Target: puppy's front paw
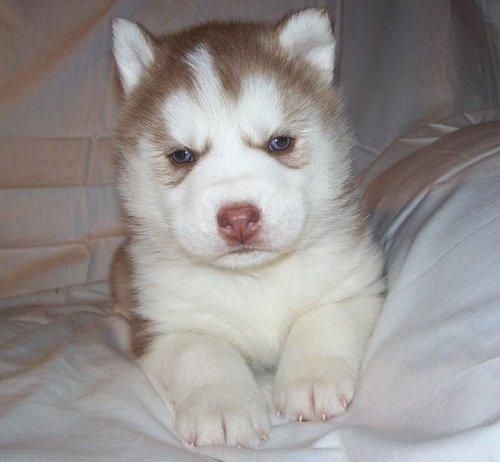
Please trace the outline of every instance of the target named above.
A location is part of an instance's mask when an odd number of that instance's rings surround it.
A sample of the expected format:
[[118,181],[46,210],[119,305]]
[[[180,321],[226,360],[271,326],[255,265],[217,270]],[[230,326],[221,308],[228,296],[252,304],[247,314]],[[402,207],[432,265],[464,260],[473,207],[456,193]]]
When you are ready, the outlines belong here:
[[221,385],[201,388],[191,393],[175,405],[176,423],[181,436],[186,443],[193,446],[220,445],[225,444],[240,447],[256,447],[261,440],[265,440],[269,431],[269,416],[263,400],[258,395],[254,390],[249,390],[244,386],[238,387]]
[[353,397],[355,389],[357,370],[340,358],[330,357],[320,357],[302,361],[298,364],[280,367],[277,374],[274,393],[274,401],[277,412],[291,419],[300,421],[315,420],[325,421],[345,413]]

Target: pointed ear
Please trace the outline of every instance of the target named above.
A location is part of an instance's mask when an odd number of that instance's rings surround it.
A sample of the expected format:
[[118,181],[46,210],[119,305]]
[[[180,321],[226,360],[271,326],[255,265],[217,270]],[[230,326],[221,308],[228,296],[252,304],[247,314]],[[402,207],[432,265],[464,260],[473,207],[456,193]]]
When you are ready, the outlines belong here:
[[302,58],[319,70],[329,84],[333,78],[335,47],[335,39],[333,33],[333,29],[329,15],[326,10],[317,8],[311,8],[299,11],[289,16],[284,18],[278,26],[279,41],[284,50],[293,57]]
[[123,19],[117,18],[112,21],[113,47],[113,52],[125,94],[129,94],[134,87],[138,84],[144,72],[154,61],[154,45],[153,38],[141,27],[136,23]]

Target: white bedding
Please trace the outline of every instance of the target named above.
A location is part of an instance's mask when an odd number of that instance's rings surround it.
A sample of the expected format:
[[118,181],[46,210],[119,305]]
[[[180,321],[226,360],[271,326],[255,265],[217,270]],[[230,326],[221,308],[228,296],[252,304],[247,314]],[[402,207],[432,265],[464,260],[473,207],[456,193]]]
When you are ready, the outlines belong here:
[[331,461],[335,462],[494,461],[500,459],[500,122],[457,131],[395,163],[383,155],[367,174],[363,187],[368,189],[376,232],[388,256],[389,295],[366,358],[361,385],[348,414],[329,423],[277,423],[268,442],[258,450],[219,448],[185,449],[176,436],[166,407],[127,354],[128,323],[122,316],[110,314],[103,303],[109,301],[105,287],[99,283],[78,291],[52,293],[49,305],[43,297],[26,296],[15,303],[4,301],[0,316],[0,459],[11,461],[166,461],[216,460],[233,461]]

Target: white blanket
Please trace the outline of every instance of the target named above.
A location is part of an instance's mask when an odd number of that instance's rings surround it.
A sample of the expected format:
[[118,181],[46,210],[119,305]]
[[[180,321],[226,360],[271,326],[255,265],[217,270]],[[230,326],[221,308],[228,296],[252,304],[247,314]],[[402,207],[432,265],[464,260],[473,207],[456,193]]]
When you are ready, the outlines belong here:
[[240,461],[324,461],[337,462],[500,461],[500,123],[459,130],[384,170],[384,156],[374,165],[368,190],[376,231],[388,256],[389,296],[369,348],[358,392],[347,414],[329,423],[279,423],[272,429],[269,441],[257,450],[226,448],[185,449],[177,437],[167,409],[135,364],[127,357],[128,323],[122,316],[112,314],[99,303],[107,299],[100,284],[81,294],[60,295],[60,305],[40,306],[44,299],[25,298],[22,303],[0,310],[0,459],[11,461],[186,461],[209,460]]

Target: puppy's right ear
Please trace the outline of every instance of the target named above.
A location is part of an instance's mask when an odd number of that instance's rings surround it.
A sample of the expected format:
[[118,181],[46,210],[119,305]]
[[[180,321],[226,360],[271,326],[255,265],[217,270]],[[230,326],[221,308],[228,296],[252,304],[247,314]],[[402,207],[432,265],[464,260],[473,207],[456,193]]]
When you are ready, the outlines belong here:
[[112,20],[113,48],[113,52],[118,69],[120,78],[125,94],[129,94],[138,83],[146,70],[154,62],[154,45],[153,38],[141,27],[135,23],[121,18],[117,18]]

